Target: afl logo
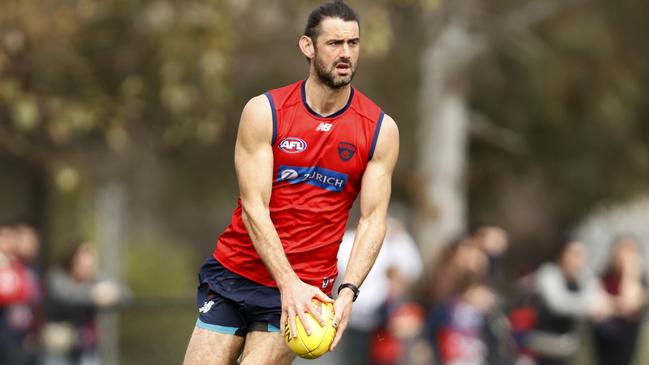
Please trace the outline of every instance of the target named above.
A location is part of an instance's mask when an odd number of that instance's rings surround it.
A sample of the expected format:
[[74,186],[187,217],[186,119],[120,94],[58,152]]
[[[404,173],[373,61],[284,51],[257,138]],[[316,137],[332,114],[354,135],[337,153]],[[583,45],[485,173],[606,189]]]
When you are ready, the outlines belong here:
[[278,145],[279,149],[289,153],[301,153],[307,149],[307,143],[303,140],[298,138],[292,137],[287,137],[282,139]]

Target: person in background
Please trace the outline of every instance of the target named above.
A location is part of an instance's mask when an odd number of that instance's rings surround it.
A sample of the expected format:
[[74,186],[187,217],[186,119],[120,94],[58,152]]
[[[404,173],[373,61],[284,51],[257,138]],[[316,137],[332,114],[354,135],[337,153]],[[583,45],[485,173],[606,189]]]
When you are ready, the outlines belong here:
[[7,308],[7,320],[10,324],[15,337],[20,343],[21,361],[16,364],[36,364],[38,352],[39,319],[42,291],[40,279],[36,264],[40,247],[40,241],[36,229],[27,223],[21,223],[15,226],[15,233],[14,256],[24,266],[24,274],[25,296],[20,300]]
[[538,323],[538,299],[536,287],[536,276],[534,271],[523,271],[523,273],[516,279],[514,289],[510,298],[508,298],[508,309],[507,313],[510,332],[514,347],[513,364],[519,365],[532,365],[536,363],[534,359],[535,354],[528,345],[529,340],[533,335],[533,333]]
[[535,355],[538,365],[566,365],[575,352],[580,344],[574,331],[576,320],[590,318],[597,322],[604,320],[611,312],[611,306],[596,277],[589,272],[586,267],[587,253],[587,246],[578,240],[566,239],[559,254],[557,261],[543,264],[536,273],[536,293],[538,297],[538,321],[533,333],[529,336],[527,344]]
[[38,280],[35,270],[30,267],[38,252],[38,238],[33,228],[23,224],[8,224],[0,227],[0,364],[25,365],[34,363],[36,359],[36,349],[35,336],[37,307],[39,303],[40,291]]
[[427,306],[432,307],[449,299],[461,294],[463,289],[464,284],[468,281],[477,282],[484,282],[489,268],[489,261],[487,256],[481,248],[476,245],[473,237],[467,236],[459,239],[455,242],[446,247],[439,257],[431,272],[424,281],[423,296],[422,300]]
[[435,334],[438,363],[442,365],[488,365],[488,348],[483,336],[483,331],[487,314],[492,311],[496,302],[496,295],[483,283],[474,279],[476,278],[466,277],[467,281],[461,283],[459,294],[444,303],[444,317]]
[[505,301],[503,296],[505,284],[505,274],[503,270],[502,259],[509,247],[509,235],[502,227],[491,225],[481,225],[473,235],[473,241],[484,253],[487,257],[488,261],[485,284],[494,296],[494,306],[484,313],[484,325],[482,334],[487,350],[487,362],[491,365],[500,365],[511,364],[514,356],[515,350],[511,332],[511,327],[507,318],[504,307]]
[[126,291],[116,283],[111,281],[98,279],[97,270],[97,258],[95,250],[89,242],[83,242],[74,246],[64,257],[59,266],[55,268],[49,273],[47,283],[48,292],[46,312],[47,322],[43,330],[43,340],[46,352],[44,365],[93,365],[99,363],[97,351],[99,336],[96,320],[96,316],[99,309],[113,307],[124,301],[127,295]]
[[488,261],[488,266],[486,276],[488,285],[492,288],[498,291],[502,291],[504,284],[504,274],[502,270],[501,260],[509,248],[509,238],[507,233],[502,227],[490,225],[483,225],[476,230],[472,237],[475,244],[487,255]]
[[[345,364],[364,365],[370,363],[370,342],[373,335],[379,328],[386,324],[388,307],[395,308],[404,301],[409,288],[420,275],[422,270],[422,260],[416,244],[401,222],[393,217],[389,217],[386,232],[385,240],[376,260],[363,285],[363,296],[359,296],[353,307],[346,334],[341,343]],[[343,277],[355,239],[355,230],[348,230],[344,236],[338,254],[338,269]]]
[[478,245],[473,236],[467,236],[450,245],[446,251],[442,253],[426,290],[431,308],[427,320],[427,336],[435,351],[436,364],[447,365],[455,365],[466,364],[479,365],[486,364],[488,352],[483,336],[486,315],[493,310],[496,298],[493,292],[486,284],[489,261],[488,257],[484,250]]
[[611,299],[613,310],[612,316],[605,320],[594,325],[594,336],[597,362],[601,365],[628,365],[632,363],[645,306],[647,302],[647,293],[643,260],[638,242],[630,236],[623,236],[616,240],[612,247],[608,266],[601,277],[601,283],[604,289]]

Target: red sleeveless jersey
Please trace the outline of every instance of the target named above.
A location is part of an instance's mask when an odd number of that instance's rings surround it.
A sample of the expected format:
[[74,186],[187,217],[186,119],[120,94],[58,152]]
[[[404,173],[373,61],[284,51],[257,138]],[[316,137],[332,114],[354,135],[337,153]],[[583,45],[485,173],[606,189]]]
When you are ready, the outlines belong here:
[[[288,259],[294,271],[305,282],[321,288],[324,292],[330,294],[337,274],[337,253],[344,232],[350,209],[360,190],[362,177],[367,164],[372,157],[384,114],[377,105],[352,87],[347,106],[334,114],[326,117],[318,115],[306,104],[305,81],[300,81],[291,85],[265,93],[271,106],[273,119],[273,135],[272,139],[274,160],[272,193],[269,205],[271,219],[276,229]],[[230,224],[220,237],[213,255],[222,265],[231,271],[266,286],[277,286],[257,253],[242,221],[242,210],[240,199]]]

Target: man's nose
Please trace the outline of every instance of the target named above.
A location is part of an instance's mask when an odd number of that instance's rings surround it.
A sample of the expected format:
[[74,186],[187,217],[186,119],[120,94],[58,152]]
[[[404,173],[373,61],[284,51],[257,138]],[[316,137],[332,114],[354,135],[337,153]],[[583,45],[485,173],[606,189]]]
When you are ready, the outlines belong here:
[[344,43],[341,49],[340,57],[344,59],[349,59],[351,55],[350,47],[349,44],[345,43]]

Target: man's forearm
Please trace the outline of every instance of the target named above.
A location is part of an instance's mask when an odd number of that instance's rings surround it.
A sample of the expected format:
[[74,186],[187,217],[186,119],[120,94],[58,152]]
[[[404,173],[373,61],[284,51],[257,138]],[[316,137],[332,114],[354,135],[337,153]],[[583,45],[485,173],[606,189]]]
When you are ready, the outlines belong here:
[[381,248],[384,238],[386,230],[386,222],[384,218],[374,218],[360,221],[357,228],[353,246],[343,280],[344,283],[351,283],[357,286],[360,286],[371,269]]
[[284,283],[297,277],[291,266],[285,253],[280,239],[267,211],[247,211],[244,209],[242,216],[244,224],[248,232],[254,247],[269,272],[280,288]]

